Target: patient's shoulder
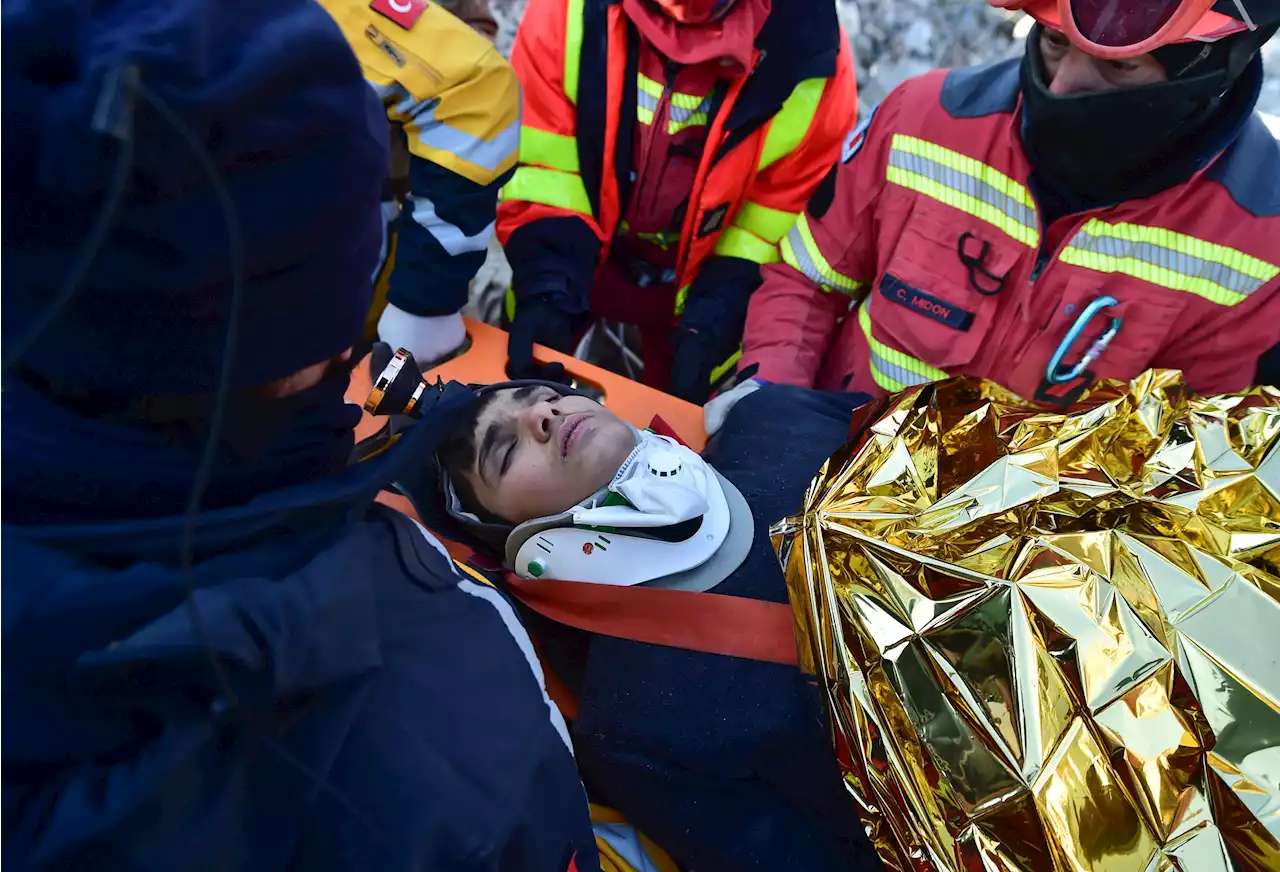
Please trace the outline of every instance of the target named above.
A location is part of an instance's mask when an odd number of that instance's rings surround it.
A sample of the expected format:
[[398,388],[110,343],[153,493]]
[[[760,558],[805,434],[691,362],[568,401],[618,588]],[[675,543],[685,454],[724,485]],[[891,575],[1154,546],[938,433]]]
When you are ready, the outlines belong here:
[[861,395],[816,391],[792,386],[766,385],[740,400],[729,413],[722,428],[704,450],[704,457],[739,489],[751,507],[757,526],[765,527],[798,510],[806,487],[825,459],[845,442],[853,410],[866,400]]

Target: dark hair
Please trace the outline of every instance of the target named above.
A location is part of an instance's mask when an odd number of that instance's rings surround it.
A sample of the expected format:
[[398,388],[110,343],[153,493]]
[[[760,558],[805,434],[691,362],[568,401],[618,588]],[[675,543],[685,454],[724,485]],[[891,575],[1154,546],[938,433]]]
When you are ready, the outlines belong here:
[[438,446],[435,453],[437,461],[451,483],[464,511],[474,514],[484,523],[499,524],[510,524],[480,504],[470,478],[477,459],[477,425],[484,411],[496,400],[501,391],[491,391],[480,395],[467,411],[455,420]]

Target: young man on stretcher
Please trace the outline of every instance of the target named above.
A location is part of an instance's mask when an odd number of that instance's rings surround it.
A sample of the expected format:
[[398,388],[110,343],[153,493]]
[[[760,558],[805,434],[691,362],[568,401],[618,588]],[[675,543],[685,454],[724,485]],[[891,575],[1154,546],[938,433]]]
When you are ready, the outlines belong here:
[[[424,420],[443,429],[433,464],[410,494],[429,527],[500,561],[522,578],[675,588],[786,603],[786,584],[767,537],[770,523],[796,510],[811,476],[845,439],[852,411],[865,397],[767,386],[741,399],[701,457],[671,439],[632,426],[598,403],[559,383],[524,381],[480,388],[448,413],[423,412]],[[575,630],[526,610],[525,617],[547,663],[580,701],[572,732],[580,770],[591,796],[614,807],[685,867],[694,871],[879,869],[839,775],[814,679],[789,666],[648,644]]]

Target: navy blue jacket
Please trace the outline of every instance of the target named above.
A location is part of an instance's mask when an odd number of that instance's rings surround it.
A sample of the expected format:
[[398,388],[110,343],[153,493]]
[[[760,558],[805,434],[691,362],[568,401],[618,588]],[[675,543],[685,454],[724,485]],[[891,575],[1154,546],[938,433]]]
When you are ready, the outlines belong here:
[[196,535],[198,558],[186,577],[174,563],[182,519],[70,528],[3,528],[3,859],[6,869],[239,870],[549,870],[598,869],[585,798],[560,718],[545,696],[530,644],[508,603],[493,590],[459,577],[441,549],[412,520],[373,503],[375,493],[405,459],[423,456],[425,446],[411,436],[386,454],[331,479],[264,495],[243,507],[205,514]]
[[[592,795],[624,812],[629,820],[680,861],[701,872],[880,869],[879,861],[866,841],[854,804],[841,781],[816,680],[792,667],[584,634],[530,615],[531,629],[545,645],[553,668],[579,696],[581,710],[573,728],[581,772]],[[866,400],[864,395],[815,392],[794,387],[765,386],[740,401],[703,455],[742,492],[754,515],[756,537],[745,562],[713,591],[774,602],[787,602],[785,581],[769,541],[768,527],[799,509],[806,486],[828,456],[845,442],[852,410]]]

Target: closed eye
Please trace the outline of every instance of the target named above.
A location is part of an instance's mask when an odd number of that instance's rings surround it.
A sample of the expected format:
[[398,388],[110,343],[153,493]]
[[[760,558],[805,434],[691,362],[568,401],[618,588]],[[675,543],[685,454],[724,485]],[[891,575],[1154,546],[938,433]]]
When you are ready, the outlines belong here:
[[508,471],[511,464],[515,448],[519,438],[513,438],[504,452],[499,471],[499,477],[505,476]]

